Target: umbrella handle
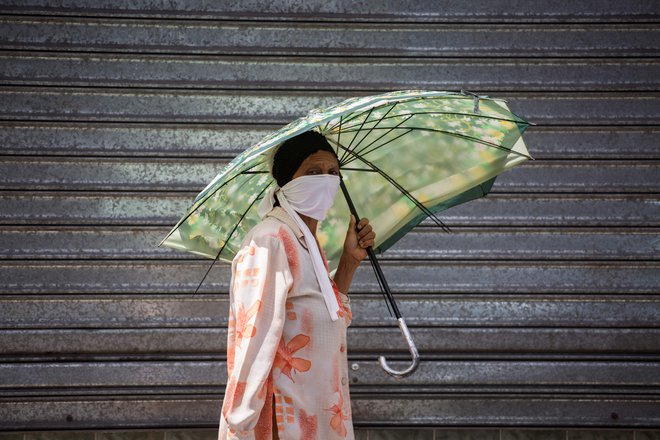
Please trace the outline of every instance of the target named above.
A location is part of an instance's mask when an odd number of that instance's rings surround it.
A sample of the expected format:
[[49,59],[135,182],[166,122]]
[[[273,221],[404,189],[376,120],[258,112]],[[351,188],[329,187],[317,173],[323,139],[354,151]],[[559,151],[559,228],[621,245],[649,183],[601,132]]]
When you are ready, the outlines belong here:
[[388,365],[385,356],[379,356],[379,363],[386,373],[396,378],[403,378],[413,373],[419,367],[420,356],[406,324],[404,319],[402,317],[398,319],[398,325],[408,345],[410,353],[412,357],[412,364],[404,370],[400,371],[395,370]]
[[[376,257],[372,248],[368,247],[366,250],[375,273],[386,299],[390,304],[397,320],[401,332],[405,339],[412,357],[412,364],[405,370],[399,371],[392,369],[387,363],[385,356],[379,356],[379,362],[382,368],[390,375],[396,378],[402,378],[411,374],[418,368],[420,359],[418,351],[406,324],[400,312]],[[340,182],[340,186],[347,202],[350,211],[357,221],[360,219],[342,178]]]

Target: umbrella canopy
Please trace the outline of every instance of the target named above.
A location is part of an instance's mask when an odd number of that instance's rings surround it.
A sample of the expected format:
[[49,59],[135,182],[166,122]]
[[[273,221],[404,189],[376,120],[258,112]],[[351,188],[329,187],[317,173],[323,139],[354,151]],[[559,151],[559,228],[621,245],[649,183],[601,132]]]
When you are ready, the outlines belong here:
[[[246,233],[260,221],[257,209],[267,190],[275,184],[270,174],[271,157],[283,141],[309,130],[315,130],[322,134],[335,149],[339,160],[343,198],[338,198],[317,231],[318,241],[325,250],[330,270],[336,269],[342,249],[350,212],[357,218],[367,217],[376,233],[375,251],[385,251],[407,232],[427,217],[444,227],[435,213],[485,195],[489,192],[497,175],[530,158],[521,136],[528,123],[511,112],[504,101],[467,93],[424,91],[400,91],[379,95],[350,99],[326,109],[317,109],[268,136],[233,160],[196,198],[190,209],[160,244],[229,262],[236,254]],[[374,249],[368,248],[367,252],[380,286],[397,320],[412,357],[412,364],[401,372],[391,368],[383,356],[379,357],[380,364],[388,374],[400,378],[413,373],[419,365],[419,354],[374,253]]]
[[[498,174],[526,160],[529,156],[521,135],[529,124],[511,112],[504,101],[461,92],[425,91],[399,91],[384,94],[350,99],[325,109],[317,109],[268,136],[238,156],[222,170],[196,198],[187,212],[160,244],[211,258],[232,261],[246,233],[259,222],[257,208],[266,191],[275,183],[270,174],[271,156],[282,142],[309,129],[322,133],[337,152],[344,184],[361,216],[369,218],[376,233],[376,252],[384,252],[408,231],[429,216],[439,223],[435,213],[487,194]],[[350,210],[345,198],[338,197],[326,220],[319,225],[318,239],[325,251],[330,269],[336,268],[341,252]]]

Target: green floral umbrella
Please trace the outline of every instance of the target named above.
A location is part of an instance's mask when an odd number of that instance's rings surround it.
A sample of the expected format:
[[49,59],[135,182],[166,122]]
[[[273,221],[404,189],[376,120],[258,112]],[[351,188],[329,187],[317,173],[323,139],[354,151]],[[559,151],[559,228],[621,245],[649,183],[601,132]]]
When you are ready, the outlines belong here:
[[[376,252],[384,252],[407,232],[427,217],[442,225],[435,215],[442,210],[487,195],[497,175],[525,161],[529,156],[521,135],[529,124],[511,112],[504,101],[463,92],[423,91],[398,91],[379,95],[353,98],[324,109],[317,109],[268,136],[235,158],[216,177],[196,198],[188,211],[160,244],[218,260],[232,261],[246,233],[259,222],[257,208],[266,191],[275,183],[269,173],[271,156],[283,141],[309,130],[314,130],[324,135],[337,152],[341,170],[344,198],[338,197],[324,222],[319,226],[318,239],[325,251],[331,271],[337,267],[350,212],[369,218],[377,236]],[[391,303],[401,327],[401,318],[392,297]],[[351,198],[356,209],[348,209]],[[378,279],[388,291],[385,280]]]

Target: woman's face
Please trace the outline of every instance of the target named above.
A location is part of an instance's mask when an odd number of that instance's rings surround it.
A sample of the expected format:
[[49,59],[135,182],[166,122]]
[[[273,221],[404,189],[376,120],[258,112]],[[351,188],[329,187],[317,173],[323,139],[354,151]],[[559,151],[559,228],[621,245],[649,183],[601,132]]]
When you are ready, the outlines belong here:
[[328,174],[333,175],[339,175],[339,165],[337,159],[332,153],[323,150],[319,150],[306,158],[301,164],[296,172],[293,176],[292,179],[303,176]]

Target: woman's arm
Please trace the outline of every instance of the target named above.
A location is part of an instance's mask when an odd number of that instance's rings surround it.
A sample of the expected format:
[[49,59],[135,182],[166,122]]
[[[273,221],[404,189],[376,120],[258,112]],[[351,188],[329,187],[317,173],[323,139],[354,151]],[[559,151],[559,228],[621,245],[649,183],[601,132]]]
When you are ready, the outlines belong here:
[[344,244],[344,248],[334,277],[335,284],[340,292],[347,294],[351,284],[353,276],[359,266],[361,261],[367,256],[366,248],[374,245],[375,239],[375,234],[367,218],[361,219],[356,228],[356,223],[355,218],[351,216]]
[[264,404],[271,405],[270,396],[266,395],[267,380],[274,363],[285,320],[285,304],[288,292],[293,281],[288,264],[287,256],[278,238],[268,237],[254,237],[252,242],[240,251],[237,257],[232,279],[232,300],[229,327],[228,354],[228,383],[223,406],[222,415],[228,428],[233,434],[232,439],[253,439],[255,434],[254,430],[260,417]]

